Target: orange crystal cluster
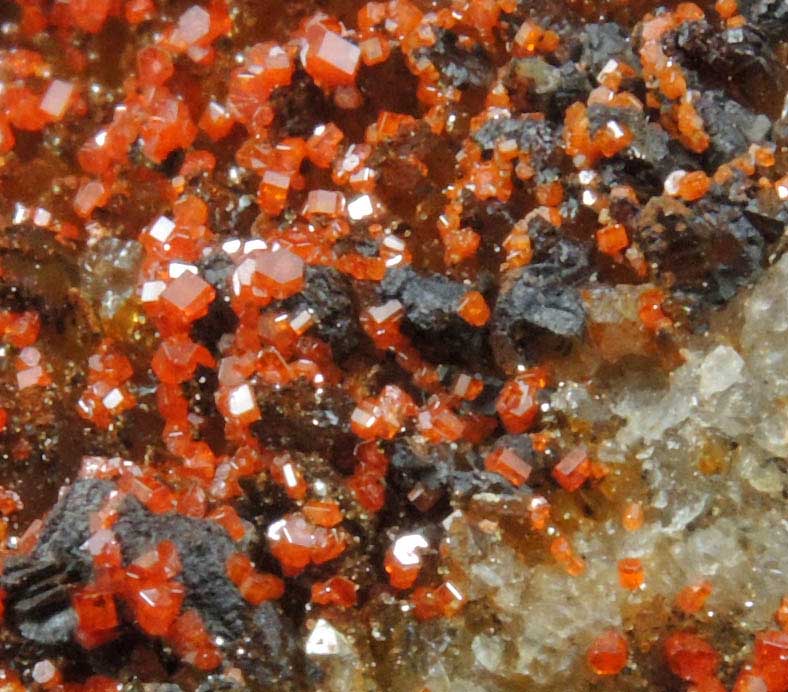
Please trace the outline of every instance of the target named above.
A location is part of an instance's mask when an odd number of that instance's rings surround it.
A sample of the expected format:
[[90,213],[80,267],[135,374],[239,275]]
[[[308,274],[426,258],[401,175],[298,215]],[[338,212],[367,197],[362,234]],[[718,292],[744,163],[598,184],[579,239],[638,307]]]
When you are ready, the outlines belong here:
[[347,539],[341,529],[320,527],[312,524],[300,513],[293,513],[268,526],[267,537],[270,551],[280,562],[284,574],[291,576],[298,574],[310,564],[320,565],[336,558],[344,552],[347,545]]
[[391,439],[395,437],[406,420],[415,416],[418,410],[410,395],[394,385],[386,385],[377,397],[361,401],[352,414],[350,419],[352,431],[362,439]]
[[[44,208],[18,203],[13,219],[50,231],[65,248],[99,244],[139,185],[146,216],[132,231],[143,251],[134,299],[136,332],[128,344],[106,338],[92,348],[76,408],[80,417],[109,434],[122,429],[126,411],[157,412],[163,423],[155,463],[139,465],[118,457],[85,457],[81,476],[114,480],[117,488],[90,521],[93,577],[72,593],[78,643],[90,650],[119,637],[124,620],[167,644],[182,660],[203,671],[216,670],[224,658],[196,609],[187,608],[178,548],[164,540],[126,565],[113,529],[124,497],[133,496],[151,512],[215,521],[238,546],[225,565],[228,579],[251,606],[284,597],[290,579],[306,582],[313,607],[351,608],[383,590],[404,597],[418,621],[457,615],[469,600],[460,580],[437,566],[446,555],[418,531],[390,533],[376,557],[380,580],[373,590],[340,573],[363,538],[354,527],[390,520],[392,442],[407,435],[422,446],[479,451],[476,473],[498,474],[515,490],[543,480],[514,443],[488,444],[495,432],[522,437],[551,464],[545,479],[561,504],[578,500],[611,473],[585,444],[582,424],[564,438],[541,429],[552,369],[513,364],[489,405],[472,407],[488,387],[484,376],[468,367],[430,361],[416,344],[403,301],[382,299],[377,287],[391,267],[444,265],[447,275],[464,279],[495,269],[508,278],[529,267],[540,251],[536,236],[587,234],[600,261],[645,283],[650,271],[633,226],[611,213],[617,203],[640,209],[644,201],[630,184],[601,185],[594,169],[625,153],[636,140],[629,116],[656,118],[666,133],[694,155],[709,151],[711,123],[703,122],[692,80],[664,44],[670,33],[708,18],[701,6],[685,2],[643,18],[633,37],[640,66],[618,57],[605,63],[588,94],[560,109],[560,166],[544,165],[528,138],[501,135],[489,148],[479,143],[483,132],[509,120],[538,128],[547,118],[500,68],[484,92],[468,92],[454,84],[440,60],[445,36],[456,32],[456,51],[536,61],[549,67],[573,47],[512,0],[455,1],[431,8],[406,0],[363,3],[352,29],[324,12],[307,13],[289,37],[244,45],[241,7],[219,0],[165,9],[148,0],[19,0],[21,36],[39,49],[0,50],[0,163],[29,146],[30,132],[58,133],[71,124],[80,135],[73,174],[56,179],[68,193],[68,204]],[[278,393],[305,384],[318,400],[333,386],[352,398],[347,428],[357,442],[342,452],[342,471],[327,490],[307,454],[263,445],[257,431],[266,426],[264,389]],[[353,283],[365,343],[350,362],[338,362],[328,341],[317,336],[315,309],[294,308],[315,268],[331,268]],[[690,206],[741,175],[757,180],[763,193],[788,198],[786,177],[773,184],[763,173],[776,165],[775,145],[754,146],[714,171],[676,169],[661,182],[665,196]],[[36,311],[0,311],[0,339],[14,350],[16,385],[31,398],[52,382],[50,352],[38,347],[41,319]],[[672,633],[663,643],[668,668],[696,692],[720,690],[720,655],[704,638],[688,630]],[[758,633],[752,659],[739,674],[734,692],[788,692],[788,635],[778,630]],[[92,35],[121,25],[136,36],[131,71],[95,113],[103,89],[90,81]],[[548,498],[534,494],[518,506],[557,567],[576,578],[587,568]],[[272,573],[258,571],[246,551],[253,529],[238,503],[248,484],[272,480],[289,505],[264,527]],[[400,65],[413,84],[413,103],[388,102],[368,118],[355,116],[374,92],[373,67]],[[470,278],[452,313],[477,336],[490,333],[495,292]],[[638,328],[651,343],[675,331],[666,290],[646,287],[637,297]],[[602,632],[587,649],[587,665],[599,676],[618,675],[631,656],[624,632]],[[118,684],[100,676],[72,686],[49,659],[32,668],[33,681],[46,689],[109,691]],[[326,109],[294,135],[280,122],[304,104],[286,101],[303,79]],[[392,191],[403,179],[416,180],[413,190],[432,189],[409,224],[391,223],[388,205],[405,206]],[[701,580],[676,595],[675,607],[689,618],[702,611],[713,586]],[[429,514],[444,493],[419,480],[407,495],[407,512]],[[620,587],[635,592],[647,584],[642,561],[625,556],[617,564]],[[717,0],[719,25],[738,30],[746,23],[735,0]],[[643,506],[629,500],[620,516],[626,531],[638,531],[644,522]],[[202,328],[224,309],[232,329],[210,344]],[[525,210],[498,227],[478,211],[503,209],[514,201]],[[454,144],[454,169],[419,139],[425,136]],[[6,517],[25,509],[17,493],[0,487],[0,514]],[[578,189],[592,221],[578,232],[571,210]],[[43,525],[39,520],[16,542],[19,554],[30,554]],[[239,200],[229,223],[218,199],[226,186]],[[23,689],[15,672],[3,669],[0,689]],[[206,267],[217,257],[231,265],[225,281]],[[428,234],[440,247],[438,259],[421,246]],[[214,400],[205,402],[199,388],[215,379]],[[63,55],[45,60],[44,35]],[[251,225],[238,220],[254,205],[260,213]],[[785,630],[788,616],[782,606],[776,621]],[[599,124],[591,115],[602,107],[608,115]],[[0,411],[0,434],[9,420],[4,406]]]
[[[33,682],[37,683],[43,689],[58,692],[117,692],[119,683],[114,679],[101,675],[90,676],[83,683],[63,683],[60,671],[55,668],[51,661],[45,660],[37,662],[33,669],[32,674]],[[0,688],[5,692],[27,692],[31,688],[23,683],[20,678],[11,668],[2,667],[0,671]]]
[[114,417],[134,407],[136,402],[134,395],[130,392],[127,383],[133,375],[133,370],[130,362],[114,345],[110,340],[103,340],[95,354],[91,356],[88,362],[88,385],[77,403],[79,415],[100,428],[108,428]]
[[242,553],[236,553],[229,557],[227,563],[227,571],[229,579],[236,585],[244,598],[253,605],[258,605],[264,601],[279,599],[284,593],[284,583],[276,576],[269,574],[257,572],[248,556]]
[[[16,385],[20,391],[33,387],[45,387],[53,382],[47,365],[39,348],[34,345],[38,341],[41,328],[41,323],[38,313],[30,311],[20,313],[4,311],[0,311],[0,339],[17,350],[17,356],[15,360],[16,372]],[[4,417],[4,424],[7,419],[7,412]]]
[[77,619],[76,638],[83,647],[92,649],[116,638],[121,620],[120,610],[116,601],[122,602],[137,626],[149,636],[165,638],[183,659],[204,670],[209,670],[219,665],[221,656],[205,631],[195,611],[182,611],[186,588],[177,579],[182,569],[177,548],[171,541],[163,541],[124,567],[120,547],[111,529],[119,504],[119,496],[110,496],[106,506],[91,519],[96,529],[85,546],[93,559],[95,581],[79,589],[72,597],[72,603]]

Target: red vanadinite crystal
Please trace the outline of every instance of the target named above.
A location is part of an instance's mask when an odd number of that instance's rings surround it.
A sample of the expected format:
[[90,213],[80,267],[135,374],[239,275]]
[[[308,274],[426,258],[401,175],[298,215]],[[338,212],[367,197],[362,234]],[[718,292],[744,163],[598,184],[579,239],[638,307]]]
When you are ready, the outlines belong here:
[[783,596],[783,597],[777,610],[774,615],[775,622],[780,626],[782,630],[788,632],[788,596]]
[[30,311],[22,313],[0,313],[0,331],[2,331],[2,338],[13,346],[20,349],[28,346],[32,346],[37,340],[40,332],[40,319],[38,313]]
[[131,599],[132,610],[136,622],[143,631],[152,636],[164,636],[168,631],[180,612],[185,595],[184,587],[176,581],[167,581],[162,583],[154,583],[144,582],[135,586]]
[[645,575],[642,563],[638,558],[625,558],[618,561],[618,573],[620,585],[624,588],[633,591],[641,587],[645,580]]
[[328,529],[310,524],[301,513],[293,513],[270,525],[267,534],[271,553],[279,560],[286,575],[294,575],[300,573],[309,563],[320,564],[333,560],[344,552],[346,545],[346,539],[338,529]]
[[683,199],[687,201],[693,201],[699,199],[704,196],[709,189],[711,182],[708,176],[702,171],[694,171],[683,176],[678,183],[678,195]]
[[766,684],[769,692],[786,692],[788,688],[788,633],[780,631],[763,631],[756,635],[754,654],[754,670],[763,680]]
[[116,349],[111,340],[103,340],[96,353],[90,356],[88,363],[89,368],[88,377],[91,382],[103,381],[111,385],[121,385],[132,377],[133,371],[130,361]]
[[136,622],[143,631],[152,636],[165,636],[180,612],[185,595],[185,590],[182,584],[174,580],[180,573],[182,568],[176,547],[169,541],[162,541],[156,548],[145,553],[136,559],[126,570],[123,591]]
[[401,589],[408,589],[412,587],[419,575],[422,565],[421,553],[429,549],[429,545],[425,538],[419,534],[409,534],[397,538],[387,552],[384,559],[384,567],[389,576],[389,581],[394,588]]
[[272,42],[264,42],[253,46],[247,51],[245,65],[248,71],[253,74],[269,89],[273,89],[290,84],[294,70],[294,65],[290,55],[282,46]]
[[93,533],[86,544],[86,546],[92,558],[94,568],[98,570],[101,575],[106,574],[102,570],[113,570],[122,566],[122,558],[120,545],[116,540],[114,534],[110,528],[100,528]]
[[4,516],[8,516],[21,510],[24,506],[21,499],[18,494],[14,491],[6,489],[0,486],[0,515]]
[[455,584],[447,581],[435,588],[419,587],[414,590],[411,599],[414,606],[414,614],[418,620],[428,620],[440,617],[451,617],[459,612],[464,606],[467,600],[465,596]]
[[169,285],[162,293],[159,298],[162,303],[168,318],[173,318],[182,325],[186,325],[206,315],[210,305],[215,297],[215,289],[197,275],[187,271],[182,274]]
[[214,367],[215,363],[214,359],[204,346],[194,343],[185,334],[164,339],[151,360],[151,368],[161,382],[169,384],[178,384],[191,378],[196,368],[200,365],[207,367]]
[[162,382],[158,387],[156,391],[156,400],[158,409],[161,414],[168,422],[185,421],[188,414],[188,402],[183,395],[179,385]]
[[155,15],[156,9],[153,0],[126,0],[124,15],[128,23],[134,25],[150,19]]
[[353,476],[348,480],[348,486],[351,490],[359,504],[368,512],[378,512],[383,508],[386,498],[386,490],[380,474],[376,473],[367,472],[362,469],[357,469]]
[[119,623],[118,615],[112,594],[100,589],[95,586],[88,585],[79,590],[72,595],[72,605],[77,617],[77,624],[76,635],[77,639],[84,648],[92,648],[112,639],[116,636],[116,628]]
[[316,604],[321,605],[334,605],[345,608],[351,607],[357,605],[357,596],[358,586],[350,579],[340,576],[334,576],[323,582],[316,582],[312,585],[311,592],[311,601]]
[[376,65],[385,62],[391,54],[391,47],[388,40],[385,36],[377,35],[372,35],[360,42],[361,58],[365,65],[370,66]]
[[719,665],[719,655],[711,645],[699,636],[688,632],[679,632],[671,635],[666,639],[664,649],[668,664],[673,673],[684,680],[697,682],[709,677],[713,676]]
[[360,402],[351,415],[350,421],[352,431],[359,437],[366,440],[379,439],[393,439],[400,430],[407,419],[413,417],[418,411],[413,400],[405,391],[394,385],[386,385],[376,399],[366,399]]
[[234,553],[228,557],[226,564],[227,577],[237,586],[243,583],[245,579],[254,572],[254,566],[250,558],[245,553]]
[[587,451],[584,446],[579,446],[567,454],[562,459],[552,470],[552,476],[563,488],[569,492],[573,492],[579,489],[591,475],[591,463],[588,457]]
[[137,53],[137,73],[141,83],[147,86],[159,86],[165,83],[174,73],[174,68],[170,54],[160,47],[151,45],[140,49]]
[[403,338],[399,330],[399,325],[404,316],[404,306],[398,300],[391,300],[383,304],[370,307],[363,311],[360,318],[361,324],[367,334],[373,341],[378,348],[384,349],[393,347],[402,343]]
[[451,391],[453,395],[457,396],[468,401],[473,401],[484,391],[484,383],[482,379],[468,375],[463,373],[458,376]]
[[536,397],[539,385],[532,377],[522,376],[512,380],[508,381],[501,390],[496,403],[496,409],[501,420],[508,432],[518,434],[525,432],[534,424],[539,411],[539,407]]
[[616,675],[625,667],[628,659],[628,646],[627,641],[621,633],[615,630],[609,630],[599,635],[592,643],[588,649],[586,656],[588,664],[597,675],[604,676]]
[[86,32],[93,33],[98,33],[101,29],[108,16],[111,4],[109,0],[100,0],[97,2],[91,2],[88,0],[72,0],[68,5],[70,16],[73,23],[76,27]]
[[711,582],[705,580],[695,584],[690,585],[681,590],[677,596],[675,601],[676,607],[685,613],[692,614],[699,612],[712,592],[712,586]]
[[285,299],[301,290],[304,280],[304,262],[299,256],[285,249],[280,249],[273,251],[262,251],[255,254],[253,281],[256,286],[265,293],[275,299]]
[[334,32],[329,30],[318,24],[314,24],[308,31],[308,47],[306,53],[305,69],[318,83],[327,88],[354,84],[360,60],[361,52],[359,47]]
[[750,670],[744,670],[738,676],[732,689],[732,692],[769,692],[766,683],[761,676]]
[[737,0],[716,0],[714,7],[717,12],[722,18],[727,19],[735,15],[738,9],[738,4]]
[[167,639],[171,644],[175,653],[185,661],[193,665],[198,669],[207,671],[215,669],[221,664],[222,656],[211,639],[198,613],[194,610],[187,610],[175,620],[167,635]]
[[262,417],[250,385],[244,383],[235,387],[221,388],[216,395],[217,406],[227,419],[234,419],[239,425],[249,425]]
[[490,317],[490,310],[482,294],[477,291],[470,291],[464,297],[459,307],[458,312],[459,316],[464,320],[473,326],[482,327],[487,323]]
[[41,100],[40,109],[49,116],[52,120],[57,121],[63,118],[70,104],[75,88],[73,83],[64,81],[59,79],[54,79],[50,84],[43,96]]
[[50,375],[45,370],[41,352],[35,347],[29,346],[22,349],[19,354],[16,364],[17,368],[17,376],[16,376],[18,388],[21,390],[36,386],[44,387],[50,384],[52,380]]
[[19,677],[12,669],[5,667],[0,667],[0,691],[5,692],[26,692],[26,688],[22,683]]
[[285,587],[283,581],[274,575],[262,573],[253,572],[242,581],[238,587],[244,599],[253,605],[258,605],[266,601],[279,599],[283,596]]
[[597,246],[600,252],[610,255],[616,255],[625,249],[629,245],[629,241],[625,227],[621,224],[613,224],[598,230],[596,234]]
[[294,174],[291,172],[286,172],[269,169],[262,173],[257,199],[260,207],[266,212],[272,215],[278,215],[284,210]]
[[197,128],[192,121],[186,104],[177,98],[163,95],[150,103],[150,117],[145,119],[140,130],[143,151],[150,160],[156,163],[163,161],[171,152],[179,148],[189,148],[197,134]]
[[704,130],[704,123],[702,119],[691,102],[683,101],[677,106],[677,123],[680,135],[679,139],[687,148],[696,153],[702,153],[709,147],[710,141],[709,135]]
[[505,447],[501,447],[488,454],[484,461],[485,469],[491,472],[497,473],[507,479],[509,482],[518,487],[527,481],[533,468],[521,458],[511,449]]
[[80,416],[100,427],[105,429],[109,427],[114,417],[134,407],[136,401],[135,397],[128,392],[125,387],[117,387],[100,380],[89,385],[83,393],[77,403],[77,410]]
[[331,528],[342,522],[343,518],[342,512],[339,504],[333,501],[328,501],[310,500],[304,504],[303,511],[306,519],[313,524],[327,528]]
[[308,488],[306,482],[300,469],[288,452],[283,454],[276,455],[272,461],[271,468],[271,474],[273,479],[278,483],[284,487],[286,492],[291,499],[296,500],[302,500],[306,495]]
[[642,505],[638,502],[630,501],[632,502],[627,502],[622,511],[621,522],[624,529],[629,532],[635,531],[641,528],[644,522],[644,514]]
[[335,191],[318,189],[309,192],[302,212],[303,216],[308,218],[322,215],[330,217],[339,217],[344,214],[346,205],[345,197],[342,193]]
[[229,135],[233,127],[235,121],[225,107],[215,101],[210,101],[203,112],[198,122],[198,126],[202,130],[214,141],[218,141]]
[[215,521],[223,527],[234,541],[241,541],[246,534],[247,529],[246,525],[233,508],[227,505],[224,505],[214,510],[208,515],[208,519]]
[[687,692],[727,692],[727,689],[719,679],[714,677],[709,677],[692,684],[687,688]]
[[179,514],[194,518],[202,518],[206,515],[207,501],[205,490],[196,484],[190,484],[186,490],[179,495],[177,502],[177,510]]
[[575,554],[568,540],[563,536],[558,536],[551,541],[550,548],[551,554],[558,563],[563,567],[566,572],[572,576],[578,576],[585,571],[585,563],[581,557]]
[[306,155],[313,164],[321,168],[329,168],[333,163],[339,152],[339,147],[344,137],[343,132],[333,122],[327,124],[318,126],[306,144]]
[[462,438],[466,431],[466,426],[464,421],[452,411],[448,401],[438,396],[433,396],[427,401],[427,406],[417,414],[417,430],[433,443],[448,442],[453,442]]
[[4,92],[4,102],[8,120],[16,129],[24,131],[37,131],[43,129],[52,117],[40,108],[41,97],[31,89],[21,86],[9,85]]
[[644,292],[639,299],[639,317],[644,326],[650,331],[657,331],[670,328],[672,324],[671,320],[664,312],[661,307],[666,297],[660,289],[652,289]]

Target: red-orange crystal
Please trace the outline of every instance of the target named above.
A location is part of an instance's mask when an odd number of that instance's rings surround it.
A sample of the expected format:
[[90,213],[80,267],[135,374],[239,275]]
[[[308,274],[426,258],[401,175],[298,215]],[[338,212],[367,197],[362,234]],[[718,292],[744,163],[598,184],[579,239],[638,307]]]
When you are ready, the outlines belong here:
[[615,630],[610,630],[601,634],[592,642],[587,651],[586,657],[589,666],[597,675],[604,676],[617,675],[626,666],[628,658],[628,646],[626,638],[619,632]]

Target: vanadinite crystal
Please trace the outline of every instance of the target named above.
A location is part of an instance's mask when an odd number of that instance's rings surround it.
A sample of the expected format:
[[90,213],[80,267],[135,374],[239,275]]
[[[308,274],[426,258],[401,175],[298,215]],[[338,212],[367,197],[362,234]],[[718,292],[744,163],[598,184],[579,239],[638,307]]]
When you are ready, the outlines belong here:
[[614,630],[610,630],[599,635],[591,644],[587,652],[587,661],[592,670],[598,675],[602,676],[617,675],[626,665],[628,657],[628,646],[627,641],[621,633]]
[[0,7],[0,615],[3,626],[0,691],[103,692],[352,692],[613,692],[788,692],[788,339],[788,243],[788,14],[784,0],[661,1],[565,0],[297,0],[6,0]]
[[716,670],[719,664],[719,655],[712,646],[699,636],[688,632],[681,632],[670,635],[665,642],[665,653],[668,664],[673,672],[682,679],[697,682],[712,675]]
[[116,636],[115,629],[119,623],[118,613],[112,594],[92,586],[87,586],[73,595],[72,604],[77,619],[76,636],[85,648],[92,648]]
[[500,448],[490,453],[485,459],[485,468],[489,471],[497,473],[503,476],[514,485],[519,487],[529,479],[532,468],[512,450],[505,448]]

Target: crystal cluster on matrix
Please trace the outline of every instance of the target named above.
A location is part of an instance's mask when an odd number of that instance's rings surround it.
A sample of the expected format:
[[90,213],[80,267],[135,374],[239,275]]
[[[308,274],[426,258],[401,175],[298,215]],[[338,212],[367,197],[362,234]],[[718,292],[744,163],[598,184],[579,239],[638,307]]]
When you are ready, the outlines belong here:
[[77,620],[75,635],[82,648],[91,649],[101,646],[118,637],[122,620],[121,613],[126,612],[139,629],[149,636],[162,638],[173,646],[182,659],[205,671],[219,666],[221,656],[202,625],[199,615],[194,611],[184,610],[185,586],[178,580],[183,567],[176,546],[170,541],[164,540],[125,566],[119,545],[111,527],[117,517],[118,497],[114,497],[95,519],[96,529],[85,545],[93,561],[94,581],[79,589],[72,597],[72,604]]
[[114,417],[134,407],[136,402],[134,395],[130,392],[127,383],[133,375],[133,369],[128,359],[116,349],[110,340],[104,340],[99,346],[97,352],[90,357],[88,363],[88,385],[77,403],[77,408],[80,415],[100,428],[107,428]]
[[[766,126],[705,73],[729,69],[746,54],[749,70],[770,62],[775,7],[719,0],[712,9],[681,1],[617,25],[602,4],[588,23],[574,4],[557,21],[515,0],[362,1],[341,20],[308,4],[269,29],[241,2],[213,0],[167,6],[148,0],[17,0],[18,17],[2,27],[21,47],[0,50],[0,187],[9,197],[25,184],[5,184],[4,167],[25,182],[52,170],[41,205],[14,200],[1,259],[0,340],[13,378],[0,382],[0,439],[21,460],[32,456],[32,431],[68,407],[62,434],[41,450],[42,460],[69,445],[108,456],[84,456],[80,479],[107,483],[109,495],[83,517],[88,535],[59,555],[42,555],[60,516],[56,509],[11,542],[5,533],[30,502],[10,487],[0,487],[1,607],[12,627],[25,622],[35,579],[67,579],[77,664],[42,655],[25,670],[0,669],[0,689],[119,690],[123,682],[81,674],[113,648],[148,639],[140,679],[171,677],[191,691],[209,671],[242,690],[264,679],[286,692],[324,680],[327,689],[372,688],[382,669],[392,674],[391,689],[504,689],[513,684],[581,692],[609,681],[618,689],[648,689],[655,666],[693,692],[788,692],[788,599],[774,605],[777,629],[740,625],[752,642],[734,651],[717,631],[731,612],[731,568],[680,556],[702,541],[681,530],[735,516],[734,498],[753,505],[750,485],[779,497],[772,460],[747,459],[748,442],[734,455],[758,481],[745,483],[738,468],[716,487],[718,439],[709,430],[696,476],[660,463],[680,414],[660,412],[638,427],[632,406],[659,399],[658,386],[692,364],[691,331],[761,271],[786,219],[785,120]],[[142,553],[122,542],[119,524],[131,507],[152,522],[191,522],[212,537],[211,547],[146,534]],[[134,246],[140,261],[101,278],[88,260],[105,249],[112,265],[118,242]],[[751,376],[743,364],[733,375],[708,365],[697,375],[698,388],[717,394]],[[100,68],[117,36],[124,42],[121,75]],[[56,291],[58,254],[82,283]],[[202,594],[184,564],[216,567]],[[763,395],[718,400],[717,416]],[[609,373],[631,363],[649,384]],[[375,640],[409,654],[383,661]],[[761,558],[755,579],[785,569]],[[41,170],[20,166],[41,150]],[[20,581],[18,558],[35,564]],[[647,447],[633,443],[662,425]],[[682,407],[704,399],[688,389]],[[226,622],[210,613],[227,605]],[[36,628],[18,626],[21,641]]]

